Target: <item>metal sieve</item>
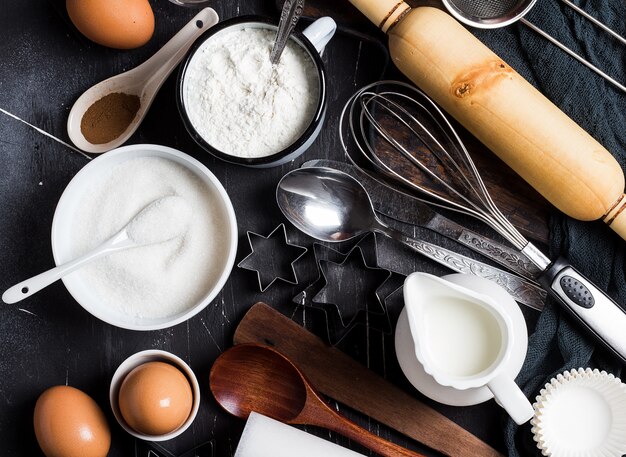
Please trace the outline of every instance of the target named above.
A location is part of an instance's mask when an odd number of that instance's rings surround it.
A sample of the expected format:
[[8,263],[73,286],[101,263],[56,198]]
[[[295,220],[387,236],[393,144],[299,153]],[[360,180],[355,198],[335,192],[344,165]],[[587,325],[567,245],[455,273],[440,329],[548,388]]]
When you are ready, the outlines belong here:
[[443,3],[451,14],[460,21],[472,26],[480,28],[499,28],[510,24],[522,18],[534,5],[537,0],[484,0],[480,1],[472,0],[443,0]]
[[[473,27],[487,29],[503,27],[518,21],[524,24],[581,63],[622,91],[626,92],[626,87],[556,39],[524,18],[525,14],[534,6],[537,0],[442,0],[443,4],[452,16],[461,22]],[[602,23],[568,0],[560,0],[566,5],[585,18],[626,45],[626,39]]]

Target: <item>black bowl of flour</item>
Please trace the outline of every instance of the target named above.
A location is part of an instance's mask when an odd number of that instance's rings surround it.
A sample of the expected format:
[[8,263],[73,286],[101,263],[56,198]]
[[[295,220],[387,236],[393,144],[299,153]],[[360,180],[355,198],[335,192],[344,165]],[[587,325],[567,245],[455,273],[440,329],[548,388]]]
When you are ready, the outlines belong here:
[[293,160],[307,150],[321,131],[327,106],[326,74],[319,54],[334,33],[336,26],[330,17],[319,19],[303,32],[293,32],[278,64],[273,66],[269,61],[269,56],[278,25],[269,19],[256,16],[243,16],[222,22],[206,31],[192,46],[179,71],[177,89],[177,103],[185,127],[194,140],[206,151],[223,160],[241,165],[260,168],[277,166]]

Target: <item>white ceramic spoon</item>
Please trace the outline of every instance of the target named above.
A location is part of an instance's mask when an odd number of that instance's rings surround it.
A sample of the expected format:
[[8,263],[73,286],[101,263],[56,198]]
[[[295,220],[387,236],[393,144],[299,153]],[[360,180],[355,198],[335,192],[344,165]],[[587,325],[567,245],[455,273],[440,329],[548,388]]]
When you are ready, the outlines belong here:
[[[120,250],[168,241],[183,234],[188,224],[191,214],[191,209],[183,197],[169,196],[153,201],[133,217],[129,223],[113,236],[93,250],[78,258],[35,276],[19,283],[6,290],[2,296],[2,300],[8,304],[16,303],[32,295],[68,274],[97,259]],[[159,227],[158,232],[150,229],[154,227]],[[172,225],[167,223],[173,221]]]
[[[133,69],[107,79],[93,86],[82,94],[75,102],[70,112],[67,124],[68,135],[71,140],[79,149],[92,153],[102,153],[118,147],[128,140],[138,127],[148,110],[156,94],[165,80],[185,55],[195,40],[209,28],[216,24],[220,20],[217,14],[212,8],[206,8],[201,11],[156,53],[144,63]],[[84,114],[93,103],[105,96],[117,92],[122,92],[127,94],[140,96],[140,107],[135,117],[124,133],[114,140],[101,144],[93,144],[86,140],[81,131],[80,125]]]

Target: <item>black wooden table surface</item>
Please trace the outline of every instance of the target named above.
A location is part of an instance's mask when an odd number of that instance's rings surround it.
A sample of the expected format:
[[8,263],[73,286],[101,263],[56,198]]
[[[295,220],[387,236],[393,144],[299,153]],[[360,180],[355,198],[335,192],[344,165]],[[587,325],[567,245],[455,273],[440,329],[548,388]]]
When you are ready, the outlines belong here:
[[[202,397],[199,415],[190,429],[164,446],[179,454],[207,440],[215,440],[215,456],[232,456],[245,423],[219,410],[208,389],[208,373],[214,359],[232,344],[233,331],[246,310],[256,301],[263,300],[319,333],[324,315],[293,305],[291,299],[318,277],[311,249],[314,241],[287,224],[290,240],[309,248],[309,252],[297,265],[299,285],[278,282],[261,294],[254,273],[235,267],[222,293],[203,311],[185,323],[161,331],[139,332],[120,329],[99,321],[80,307],[59,282],[17,305],[0,305],[0,456],[40,456],[32,425],[33,407],[40,392],[53,385],[68,384],[89,393],[104,410],[112,429],[111,456],[129,456],[134,454],[134,440],[117,425],[108,404],[108,387],[113,372],[126,357],[140,350],[155,348],[170,351],[188,361],[200,380]],[[150,0],[156,15],[156,34],[146,46],[133,51],[119,51],[95,45],[78,34],[67,20],[61,0],[4,0],[0,22],[0,107],[67,141],[66,124],[69,109],[81,92],[105,78],[136,66],[154,53],[195,14],[195,10],[178,7],[165,0]],[[338,33],[323,55],[329,77],[329,108],[325,128],[311,149],[293,163],[266,170],[245,168],[221,162],[201,150],[185,132],[175,102],[176,71],[163,86],[141,127],[128,143],[157,143],[184,151],[204,163],[224,185],[232,200],[238,220],[239,240],[237,263],[249,253],[246,230],[267,234],[284,220],[274,200],[275,186],[282,175],[310,158],[342,158],[337,129],[338,117],[344,102],[355,89],[380,77],[385,62],[379,48],[348,34]],[[0,112],[0,290],[53,266],[49,234],[56,203],[70,180],[89,160]],[[419,396],[404,378],[394,357],[393,336],[358,328],[341,342],[340,348],[392,382]],[[493,402],[469,408],[446,407],[429,403],[500,450],[503,415]],[[273,1],[214,1],[212,5],[223,19],[248,13],[277,16]],[[446,270],[391,243],[380,243],[386,257],[412,265],[414,269],[444,274]],[[342,407],[345,413],[370,430],[417,450],[420,446],[369,420]],[[367,452],[337,435],[324,433],[324,437],[362,452]],[[430,233],[418,232],[421,237],[445,243]],[[350,242],[338,248],[349,249]]]

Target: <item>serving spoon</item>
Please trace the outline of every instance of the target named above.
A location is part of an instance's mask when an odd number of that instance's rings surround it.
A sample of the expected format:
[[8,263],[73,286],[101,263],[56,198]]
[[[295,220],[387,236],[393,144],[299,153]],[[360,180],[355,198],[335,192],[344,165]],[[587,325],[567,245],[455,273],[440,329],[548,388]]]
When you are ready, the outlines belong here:
[[210,388],[218,403],[229,413],[245,420],[253,411],[287,424],[312,425],[329,429],[354,441],[383,456],[396,457],[424,457],[419,454],[385,440],[369,432],[340,415],[329,407],[309,383],[299,369],[284,356],[272,348],[253,344],[243,344],[232,347],[220,355],[214,363],[210,373]]
[[[118,147],[125,143],[136,130],[144,118],[158,91],[165,80],[185,55],[195,40],[206,30],[216,24],[219,20],[217,13],[211,8],[204,8],[158,51],[150,58],[142,64],[130,70],[107,79],[93,86],[82,94],[75,102],[69,114],[67,125],[68,136],[79,149],[91,153],[102,153]],[[139,109],[134,118],[124,132],[118,137],[111,141],[101,144],[90,143],[84,136],[81,130],[81,121],[86,111],[91,105],[105,96],[114,93],[122,93],[139,96],[140,102]]]
[[372,231],[385,235],[406,245],[417,252],[459,273],[471,274],[492,280],[501,286],[519,302],[536,309],[542,309],[545,292],[538,286],[518,276],[462,255],[434,244],[412,238],[388,226],[377,217],[367,192],[358,181],[342,171],[321,167],[308,167],[294,170],[286,174],[279,182],[276,192],[277,203],[286,218],[300,230],[318,240],[330,242],[341,242]]
[[[185,200],[178,196],[168,196],[153,201],[139,212],[117,233],[94,249],[80,257],[23,281],[6,290],[2,296],[2,300],[8,304],[16,303],[28,297],[83,266],[104,256],[120,250],[164,242],[181,235],[186,228],[191,214],[191,209]],[[169,227],[163,217],[171,217],[174,222]],[[158,232],[150,229],[154,227],[159,227]]]
[[301,16],[304,8],[304,0],[285,0],[281,12],[277,33],[274,44],[270,53],[270,61],[274,66],[278,63],[289,38]]

